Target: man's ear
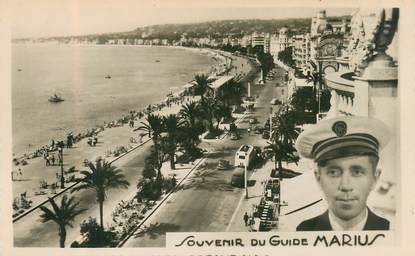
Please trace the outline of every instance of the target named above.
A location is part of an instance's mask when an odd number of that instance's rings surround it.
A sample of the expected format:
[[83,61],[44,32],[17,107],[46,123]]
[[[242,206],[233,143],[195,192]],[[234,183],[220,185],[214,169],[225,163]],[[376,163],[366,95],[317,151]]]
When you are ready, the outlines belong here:
[[320,182],[320,171],[317,166],[314,170],[314,175],[317,181]]
[[381,169],[380,168],[376,168],[375,172],[374,173],[375,180],[378,181],[379,178],[381,174]]
[[373,190],[375,188],[381,174],[381,170],[380,168],[376,168],[374,172],[375,183],[374,181],[371,186],[371,190]]

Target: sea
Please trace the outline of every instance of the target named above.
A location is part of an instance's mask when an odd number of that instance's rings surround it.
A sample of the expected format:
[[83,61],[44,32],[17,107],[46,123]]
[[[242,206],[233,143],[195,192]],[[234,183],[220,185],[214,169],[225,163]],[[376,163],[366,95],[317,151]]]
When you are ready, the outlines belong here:
[[[12,44],[12,146],[13,154],[16,158],[24,153],[29,153],[55,139],[64,138],[67,133],[72,132],[77,133],[109,121],[115,120],[127,114],[131,110],[140,110],[151,104],[161,102],[169,92],[175,92],[181,89],[183,85],[192,80],[195,74],[208,72],[215,63],[214,59],[209,55],[201,51],[178,48],[117,45],[78,45],[56,44]],[[63,98],[64,102],[56,103],[49,102],[48,98],[55,93]]]

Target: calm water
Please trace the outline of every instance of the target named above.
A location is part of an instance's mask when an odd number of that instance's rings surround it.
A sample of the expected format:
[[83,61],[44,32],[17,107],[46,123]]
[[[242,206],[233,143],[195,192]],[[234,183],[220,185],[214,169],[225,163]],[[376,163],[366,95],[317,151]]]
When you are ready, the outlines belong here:
[[[192,79],[195,73],[207,71],[215,62],[207,55],[182,49],[155,47],[117,46],[40,45],[13,45],[12,52],[12,96],[13,152],[18,156],[22,153],[32,151],[39,146],[47,144],[51,138],[60,138],[71,131],[78,132],[110,120],[117,119],[132,109],[139,110],[151,103],[156,103],[163,99],[170,90],[176,90]],[[54,93],[59,93],[66,101],[56,104],[48,102],[48,97]],[[109,74],[112,79],[104,79]]]

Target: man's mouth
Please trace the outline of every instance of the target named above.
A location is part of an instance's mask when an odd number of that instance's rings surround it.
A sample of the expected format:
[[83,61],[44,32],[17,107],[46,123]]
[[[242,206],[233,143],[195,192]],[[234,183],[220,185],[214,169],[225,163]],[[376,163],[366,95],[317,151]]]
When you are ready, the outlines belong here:
[[357,200],[357,198],[353,197],[336,197],[336,201],[343,202],[351,202]]

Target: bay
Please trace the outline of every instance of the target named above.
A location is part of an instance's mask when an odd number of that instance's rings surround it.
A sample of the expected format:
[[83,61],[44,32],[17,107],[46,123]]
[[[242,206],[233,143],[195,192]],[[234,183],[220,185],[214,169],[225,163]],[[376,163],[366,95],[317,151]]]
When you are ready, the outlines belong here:
[[[28,153],[50,142],[51,138],[62,138],[71,131],[75,133],[100,125],[105,121],[109,121],[117,119],[131,110],[140,110],[151,104],[161,102],[169,91],[176,91],[193,78],[196,73],[207,72],[215,63],[211,56],[194,50],[166,47],[161,47],[85,45],[41,44],[12,44],[12,142],[14,155],[18,156],[24,153]],[[64,98],[64,102],[58,103],[48,102],[48,98],[56,92]],[[111,79],[105,79],[109,75]]]

